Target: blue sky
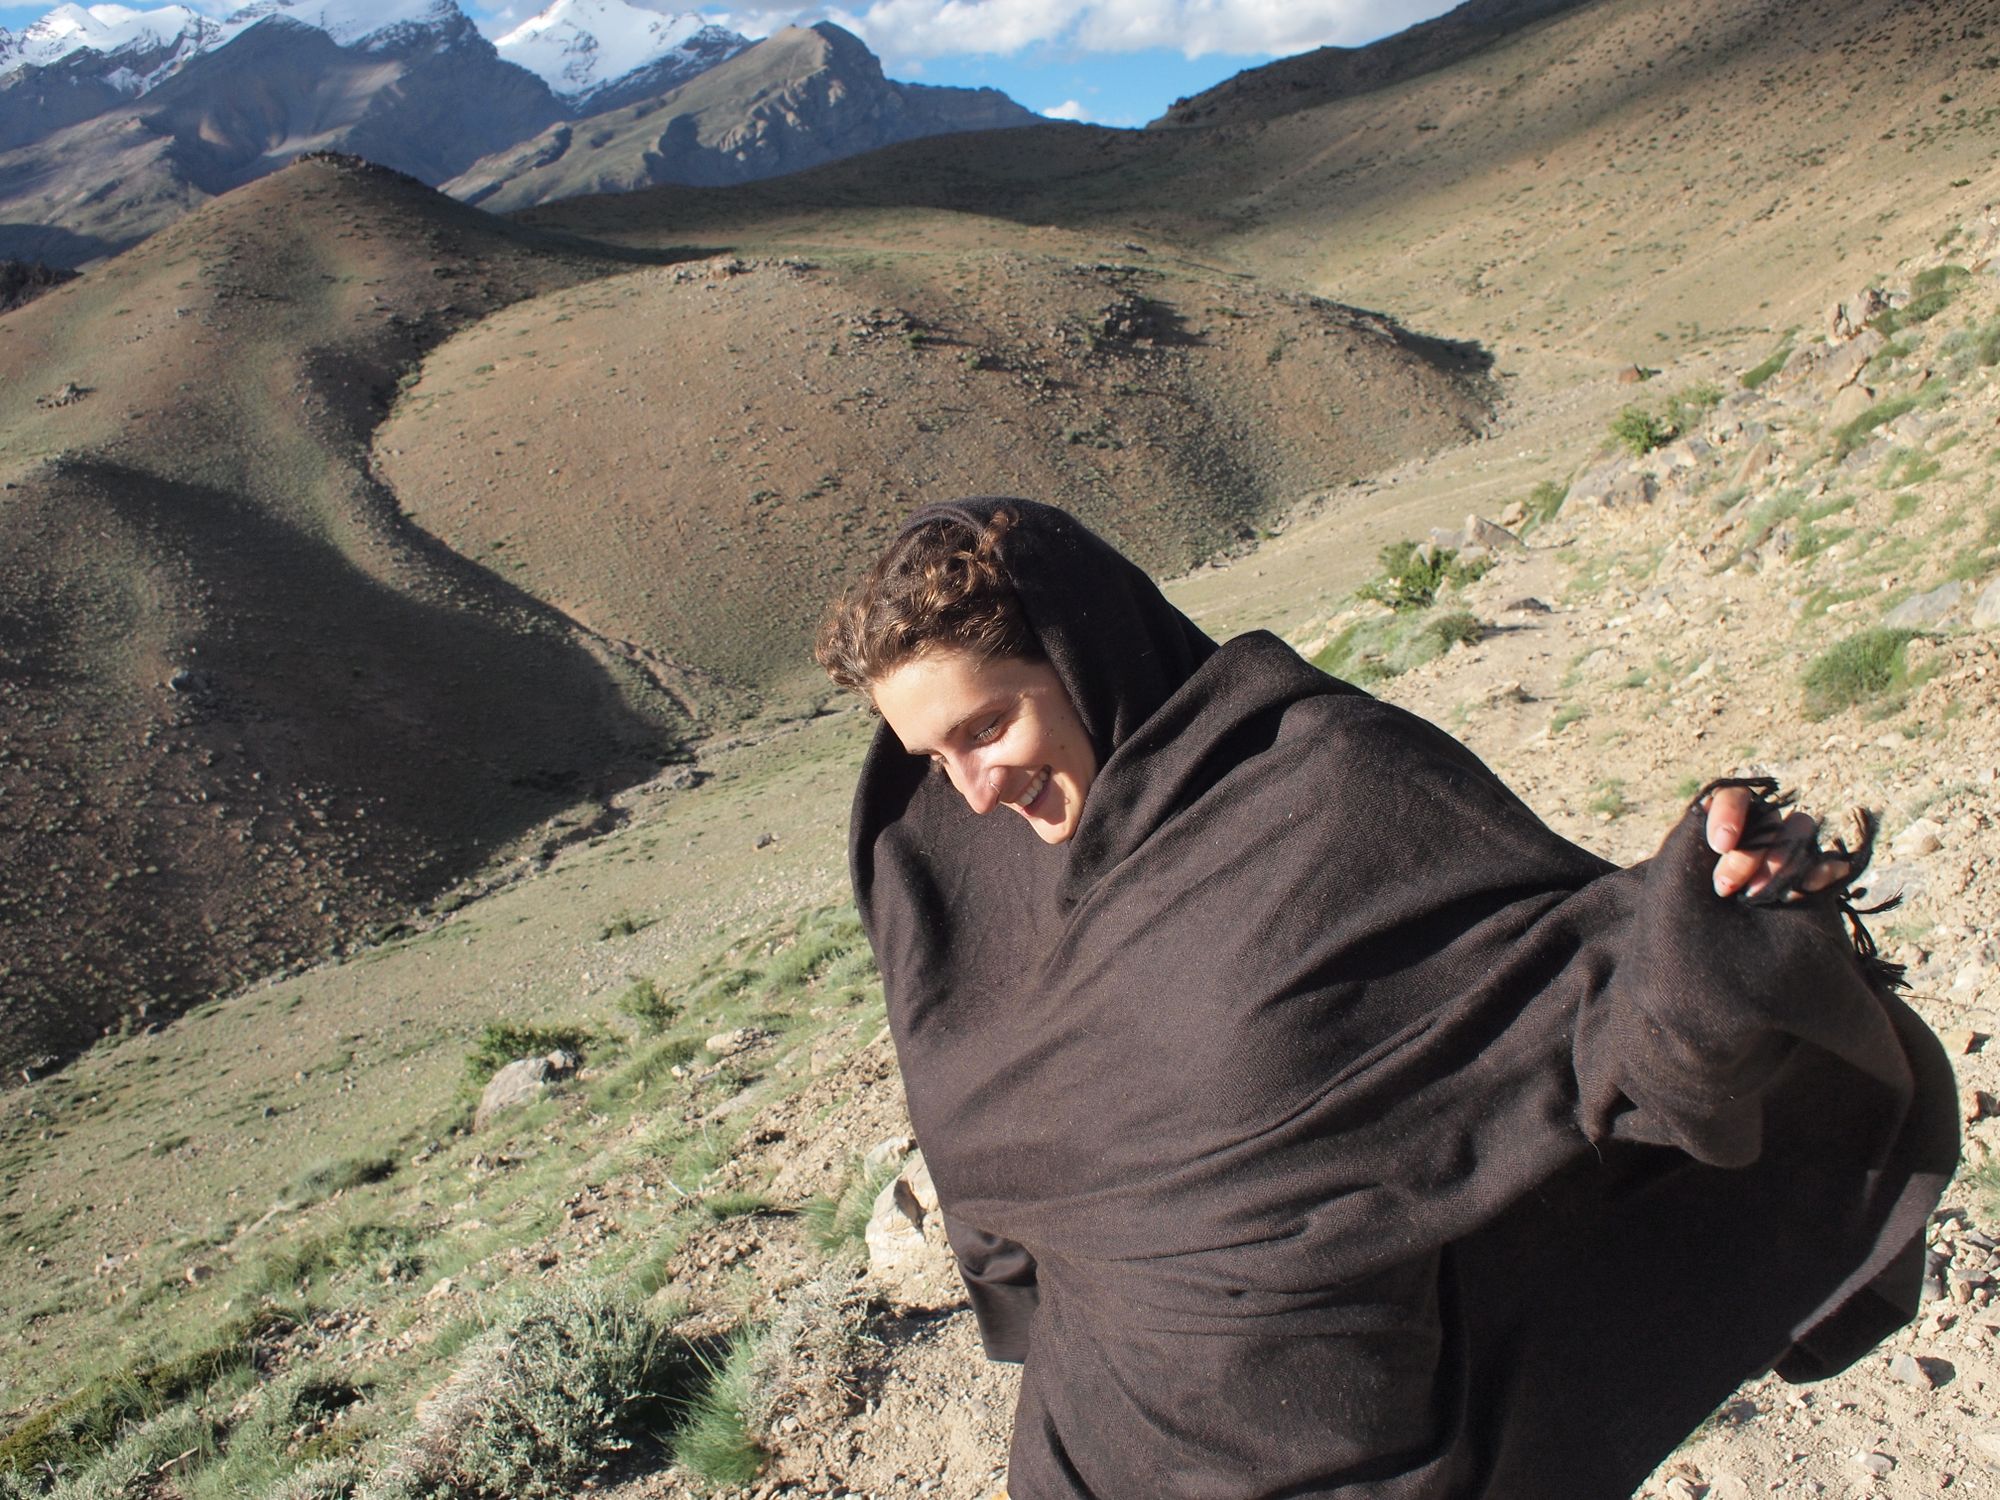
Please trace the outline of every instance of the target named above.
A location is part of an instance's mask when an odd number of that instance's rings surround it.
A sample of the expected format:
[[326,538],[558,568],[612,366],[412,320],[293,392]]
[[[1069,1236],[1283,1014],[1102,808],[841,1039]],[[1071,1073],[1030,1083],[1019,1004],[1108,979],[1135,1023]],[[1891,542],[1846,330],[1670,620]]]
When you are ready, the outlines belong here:
[[[765,35],[783,25],[830,18],[856,32],[882,57],[890,77],[938,84],[997,87],[1033,110],[1109,125],[1138,126],[1158,116],[1178,97],[1195,93],[1247,67],[1324,44],[1359,45],[1450,9],[1449,0],[861,0],[852,6],[690,5],[748,35]],[[548,0],[460,0],[492,35],[535,12]],[[49,5],[0,6],[0,26],[18,30],[45,13]],[[183,0],[213,14],[226,14],[241,0]],[[658,9],[672,9],[673,0],[640,0]],[[140,10],[159,0],[127,0]]]

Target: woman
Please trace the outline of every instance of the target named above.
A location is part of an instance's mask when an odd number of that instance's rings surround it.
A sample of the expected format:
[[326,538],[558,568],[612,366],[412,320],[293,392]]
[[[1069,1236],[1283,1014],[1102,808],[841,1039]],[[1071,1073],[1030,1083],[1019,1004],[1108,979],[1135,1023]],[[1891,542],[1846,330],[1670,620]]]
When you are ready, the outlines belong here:
[[1026,1361],[1009,1469],[1014,1500],[1337,1496],[1583,1500],[1624,1496],[1742,1380],[1772,1365],[1799,1379],[1841,1369],[1912,1313],[1926,1220],[1956,1157],[1953,1083],[1936,1040],[1861,964],[1841,925],[1840,867],[1816,855],[1812,829],[1738,786],[1685,817],[1653,860],[1621,872],[1553,835],[1464,748],[1430,725],[1321,674],[1262,632],[1217,647],[1136,568],[1062,512],[1021,500],[978,500],[918,512],[866,581],[830,611],[818,653],[835,680],[868,693],[885,721],[863,769],[851,828],[854,889],[883,974],[910,1106],[991,1355]]

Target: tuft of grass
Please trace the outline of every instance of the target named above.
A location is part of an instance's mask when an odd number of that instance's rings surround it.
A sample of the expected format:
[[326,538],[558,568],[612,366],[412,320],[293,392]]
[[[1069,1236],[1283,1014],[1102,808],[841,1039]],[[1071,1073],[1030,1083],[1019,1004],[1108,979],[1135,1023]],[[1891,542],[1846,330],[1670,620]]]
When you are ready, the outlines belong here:
[[704,1360],[704,1380],[689,1405],[686,1419],[673,1438],[675,1461],[711,1486],[741,1486],[753,1481],[769,1457],[751,1429],[749,1414],[752,1406],[758,1350],[755,1335],[739,1330],[719,1359]]
[[1778,373],[1790,358],[1794,347],[1793,334],[1788,332],[1777,348],[1762,361],[1740,377],[1740,385],[1746,390],[1756,390]]
[[618,912],[599,931],[599,941],[631,936],[651,925],[655,919],[638,917],[629,912]]
[[1910,297],[1903,307],[1884,311],[1873,320],[1873,326],[1886,334],[1892,334],[1903,328],[1928,321],[1949,307],[1972,277],[1967,267],[1950,263],[1925,269],[1912,279]]
[[1522,531],[1551,522],[1559,512],[1567,496],[1568,486],[1547,479],[1536,484],[1523,502],[1527,515]]
[[875,1201],[882,1189],[900,1170],[897,1164],[886,1163],[873,1167],[857,1167],[839,1191],[811,1199],[803,1209],[802,1216],[808,1240],[828,1255],[843,1255],[860,1252],[865,1240],[865,1232]]
[[1620,411],[1611,423],[1611,434],[1616,441],[1635,457],[1642,457],[1674,439],[1679,433],[1660,416],[1637,406],[1628,406]]
[[1835,461],[1843,459],[1868,440],[1875,430],[1911,410],[1917,405],[1917,396],[1908,394],[1888,398],[1875,403],[1833,432]]
[[615,1004],[617,1010],[633,1019],[645,1035],[656,1035],[667,1028],[680,1015],[680,1007],[665,997],[652,979],[638,978],[619,996]]
[[422,1269],[421,1233],[410,1226],[359,1220],[266,1252],[263,1256],[246,1264],[240,1275],[240,1293],[255,1298],[278,1297],[310,1284],[365,1269],[384,1280],[409,1280]]
[[1858,632],[1820,654],[1807,666],[1802,679],[1805,712],[1810,719],[1822,719],[1842,709],[1870,702],[1903,690],[1908,684],[1906,648],[1916,632],[1877,627]]
[[395,1155],[366,1155],[333,1160],[321,1161],[308,1168],[293,1184],[285,1196],[293,1206],[302,1206],[320,1201],[340,1191],[384,1180],[397,1170],[399,1162]]
[[1586,805],[1591,813],[1609,819],[1615,819],[1629,810],[1630,804],[1625,794],[1625,783],[1619,778],[1607,778],[1599,783]]
[[702,1200],[701,1207],[712,1218],[718,1220],[755,1215],[767,1212],[772,1208],[771,1200],[760,1194],[742,1191],[715,1194]]
[[1570,703],[1559,708],[1552,718],[1549,730],[1551,735],[1558,734],[1569,725],[1587,716],[1587,709],[1580,704]]
[[594,1039],[587,1029],[574,1026],[545,1026],[496,1021],[486,1023],[468,1055],[466,1065],[468,1081],[475,1087],[481,1087],[501,1068],[516,1060],[543,1055],[555,1050],[566,1050],[581,1056]]
[[1438,615],[1426,622],[1425,630],[1446,651],[1455,645],[1476,643],[1483,637],[1484,627],[1469,610],[1453,610]]

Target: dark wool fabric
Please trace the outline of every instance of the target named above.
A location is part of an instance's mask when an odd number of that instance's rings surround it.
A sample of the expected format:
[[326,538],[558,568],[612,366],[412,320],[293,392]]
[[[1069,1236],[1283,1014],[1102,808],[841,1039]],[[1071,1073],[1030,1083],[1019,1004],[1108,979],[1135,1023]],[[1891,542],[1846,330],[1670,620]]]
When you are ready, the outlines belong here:
[[1841,1369],[1915,1310],[1923,1228],[1957,1155],[1955,1088],[1941,1049],[1916,1016],[1863,973],[1830,896],[1767,909],[1716,898],[1700,812],[1691,810],[1651,861],[1620,871],[1553,834],[1466,749],[1427,723],[1322,674],[1262,632],[1215,647],[1128,562],[1061,511],[991,499],[946,508],[979,523],[1003,503],[1020,516],[1002,554],[1035,629],[1097,744],[1101,765],[1073,840],[1051,848],[1004,808],[982,819],[884,728],[866,761],[854,808],[854,888],[883,973],[909,1104],[992,1355],[1026,1361],[1009,1472],[1014,1500],[1364,1496],[1392,1500],[1612,1500],[1632,1490],[1740,1381],[1772,1366],[1797,1379]]

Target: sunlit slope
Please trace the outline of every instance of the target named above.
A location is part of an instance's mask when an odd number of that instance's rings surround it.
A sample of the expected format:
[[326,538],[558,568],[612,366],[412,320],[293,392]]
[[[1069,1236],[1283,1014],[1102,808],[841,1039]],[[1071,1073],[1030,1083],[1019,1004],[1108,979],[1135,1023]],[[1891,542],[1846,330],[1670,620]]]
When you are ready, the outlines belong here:
[[366,439],[406,366],[452,328],[522,295],[615,270],[614,264],[492,221],[391,173],[315,160],[230,196],[115,262],[0,320],[0,692],[6,730],[0,749],[0,1057],[13,1064],[67,1051],[116,1021],[152,1016],[353,936],[369,920],[404,911],[547,812],[656,761],[670,746],[663,721],[623,667],[613,672],[548,610],[409,529],[367,467]]
[[1476,432],[1486,416],[1477,356],[1416,341],[1384,320],[1128,248],[1120,260],[918,248],[909,253],[706,264],[643,272],[518,304],[440,348],[378,436],[378,467],[414,520],[451,546],[658,662],[753,688],[811,677],[805,645],[822,604],[918,502],[968,493],[1019,493],[1067,504],[1154,566],[1172,570],[1247,536],[1282,503]]
[[1316,90],[1297,60],[1234,79],[1192,127],[1131,133],[1062,126],[908,145],[745,191],[665,190],[546,206],[524,217],[637,244],[767,245],[865,238],[911,208],[1178,242],[1257,275],[1395,314],[1433,333],[1476,339],[1550,378],[1683,354],[1816,314],[1826,300],[1930,242],[1992,170],[2000,144],[2000,9],[1990,0],[1601,0],[1546,18],[1523,6],[1521,24],[1467,57],[1444,51],[1435,67],[1399,55],[1402,81],[1349,98],[1336,97],[1362,67],[1351,53]]

